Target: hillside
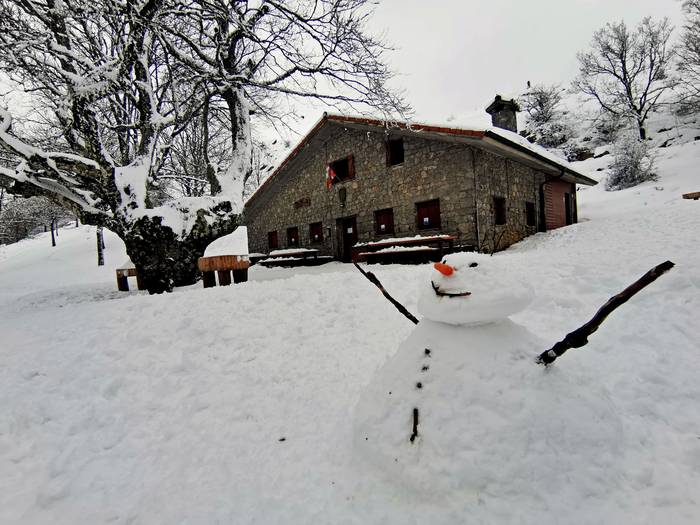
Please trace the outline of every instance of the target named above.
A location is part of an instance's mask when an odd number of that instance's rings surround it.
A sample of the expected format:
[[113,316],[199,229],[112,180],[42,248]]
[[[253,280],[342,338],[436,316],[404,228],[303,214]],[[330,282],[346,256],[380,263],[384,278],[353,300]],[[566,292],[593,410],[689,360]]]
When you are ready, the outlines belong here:
[[[612,480],[601,470],[599,487],[579,486],[572,471],[566,484],[536,498],[525,496],[538,479],[518,478],[516,492],[448,493],[441,497],[409,491],[399,480],[388,480],[352,447],[353,412],[364,387],[413,329],[352,266],[337,263],[301,270],[251,268],[249,282],[229,288],[203,289],[196,285],[161,296],[116,292],[114,269],[126,259],[120,240],[108,234],[105,268],[96,267],[94,228],[62,228],[56,249],[44,235],[0,249],[0,398],[0,523],[62,524],[85,523],[480,523],[698,523],[700,519],[700,382],[700,345],[695,331],[700,313],[699,202],[680,199],[682,192],[700,191],[700,143],[692,126],[658,133],[666,124],[658,119],[651,133],[657,146],[676,136],[666,147],[656,147],[660,180],[618,192],[605,192],[602,184],[579,192],[580,224],[531,237],[496,256],[535,288],[536,298],[527,310],[512,317],[551,344],[590,318],[599,306],[654,265],[670,258],[677,267],[612,315],[584,348],[567,353],[551,372],[577,375],[605,393],[622,426],[618,438],[600,454],[617,451],[621,474]],[[415,313],[418,288],[431,268],[395,266],[373,268],[388,290]],[[597,178],[604,176],[610,156],[581,162],[577,167]],[[533,359],[543,348],[532,348]]]

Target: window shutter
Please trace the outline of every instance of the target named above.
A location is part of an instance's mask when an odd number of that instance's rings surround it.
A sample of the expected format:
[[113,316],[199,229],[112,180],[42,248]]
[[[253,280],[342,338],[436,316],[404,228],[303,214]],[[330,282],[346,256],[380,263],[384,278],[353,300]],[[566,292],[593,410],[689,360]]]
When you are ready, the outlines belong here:
[[354,160],[354,156],[352,154],[348,156],[348,178],[352,180],[355,176]]

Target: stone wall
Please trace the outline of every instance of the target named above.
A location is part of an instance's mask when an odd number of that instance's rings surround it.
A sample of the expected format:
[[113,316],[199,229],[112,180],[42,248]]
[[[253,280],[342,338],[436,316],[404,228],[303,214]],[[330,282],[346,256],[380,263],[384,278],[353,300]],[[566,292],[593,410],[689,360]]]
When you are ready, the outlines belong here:
[[[244,221],[247,226],[251,252],[268,253],[268,232],[277,230],[280,248],[287,248],[287,227],[299,227],[300,247],[317,248],[322,255],[339,256],[339,241],[336,230],[337,218],[356,217],[359,243],[385,238],[446,233],[457,236],[457,245],[486,251],[499,250],[537,231],[537,226],[526,225],[525,202],[531,200],[539,211],[539,186],[545,179],[544,175],[526,166],[465,144],[443,140],[421,138],[415,133],[403,132],[405,159],[402,164],[390,167],[386,165],[385,132],[379,129],[355,129],[328,121],[288,164],[246,205]],[[355,178],[326,189],[325,183],[327,163],[350,155],[354,158]],[[415,204],[434,199],[440,199],[441,230],[418,230]],[[374,211],[393,208],[395,232],[378,236],[375,232]],[[506,197],[507,221],[502,227],[494,224],[493,196]],[[322,242],[312,242],[308,225],[322,221],[324,237]],[[345,201],[341,202],[341,192],[345,192]]]
[[[461,144],[404,136],[405,159],[402,164],[390,167],[386,166],[385,135],[382,130],[368,131],[347,128],[334,123],[327,123],[294,160],[284,167],[264,189],[246,205],[244,221],[248,226],[251,251],[267,253],[267,232],[277,230],[281,248],[286,248],[286,229],[292,226],[299,226],[300,246],[316,248],[324,255],[337,256],[336,219],[356,216],[359,243],[389,237],[412,236],[418,234],[450,233],[457,236],[459,245],[476,245],[472,159],[471,148]],[[351,154],[354,158],[355,178],[327,189],[325,183],[326,164]],[[416,220],[416,203],[440,199],[441,230],[418,230]],[[374,211],[393,207],[395,232],[378,236],[375,232]],[[309,224],[323,221],[324,238],[322,243],[312,243],[309,234]],[[345,203],[340,200],[341,190],[345,191]]]
[[[547,179],[543,173],[521,164],[485,151],[475,150],[475,156],[477,169],[476,173],[479,233],[479,251],[492,252],[504,249],[527,236],[537,232],[540,221],[540,185]],[[506,199],[506,223],[502,225],[495,225],[494,197],[502,197]],[[527,226],[526,202],[533,202],[535,210],[535,225]]]

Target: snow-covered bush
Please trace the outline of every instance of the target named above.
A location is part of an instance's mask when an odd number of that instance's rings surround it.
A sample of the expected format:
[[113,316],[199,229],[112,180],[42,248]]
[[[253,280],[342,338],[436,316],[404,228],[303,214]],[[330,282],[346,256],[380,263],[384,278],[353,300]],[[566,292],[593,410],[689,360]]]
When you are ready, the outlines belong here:
[[572,134],[571,128],[564,119],[565,113],[560,108],[564,91],[560,86],[556,85],[549,86],[541,84],[532,86],[520,99],[520,103],[527,115],[526,120],[526,127],[524,135],[530,140],[546,148],[556,148],[568,141]]
[[626,135],[615,145],[615,158],[610,168],[610,172],[606,180],[606,189],[612,191],[632,187],[646,181],[656,180],[657,176],[655,172],[655,159],[650,150],[648,143],[639,139],[633,135]]
[[573,143],[566,145],[562,150],[568,162],[578,162],[586,160],[593,157],[594,155],[593,151],[590,148]]

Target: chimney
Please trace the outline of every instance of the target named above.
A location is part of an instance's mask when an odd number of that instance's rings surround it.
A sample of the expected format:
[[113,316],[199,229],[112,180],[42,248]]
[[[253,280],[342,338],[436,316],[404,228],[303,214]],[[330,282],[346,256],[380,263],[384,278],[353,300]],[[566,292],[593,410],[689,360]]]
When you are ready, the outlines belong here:
[[504,129],[517,133],[517,123],[516,114],[520,109],[514,99],[507,100],[502,98],[500,95],[496,95],[494,101],[486,108],[486,112],[490,114],[492,118],[492,126]]

